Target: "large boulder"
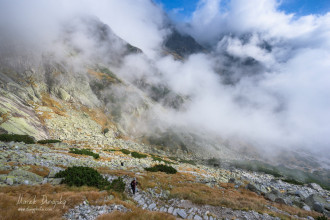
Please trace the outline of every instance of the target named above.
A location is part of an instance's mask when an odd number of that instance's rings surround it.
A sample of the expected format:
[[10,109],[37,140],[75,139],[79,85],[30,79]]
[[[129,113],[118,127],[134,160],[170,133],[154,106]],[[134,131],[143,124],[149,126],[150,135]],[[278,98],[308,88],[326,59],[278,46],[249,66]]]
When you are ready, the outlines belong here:
[[271,193],[267,193],[265,196],[265,198],[273,202],[275,202],[275,201],[277,197],[275,194]]
[[324,198],[317,194],[313,194],[311,195],[305,199],[305,203],[309,206],[313,208],[315,211],[322,212],[325,210],[323,209],[330,210],[330,205]]
[[322,204],[327,202],[326,201],[324,198],[317,194],[313,194],[311,195],[305,199],[305,203],[310,206],[312,207],[314,203],[318,202]]
[[324,205],[318,202],[315,202],[313,205],[313,210],[315,210],[317,212],[323,213],[324,211]]
[[315,183],[309,183],[307,186],[312,189],[319,191],[323,190],[321,186]]
[[249,183],[246,187],[251,191],[255,192],[256,193],[264,195],[268,193],[268,191],[265,186],[264,186],[260,184],[253,183]]
[[299,197],[304,200],[308,197],[308,193],[304,191],[300,190],[296,190],[298,191],[295,191],[295,195]]
[[279,197],[275,199],[275,202],[278,203],[288,205],[289,204],[287,200],[283,198]]

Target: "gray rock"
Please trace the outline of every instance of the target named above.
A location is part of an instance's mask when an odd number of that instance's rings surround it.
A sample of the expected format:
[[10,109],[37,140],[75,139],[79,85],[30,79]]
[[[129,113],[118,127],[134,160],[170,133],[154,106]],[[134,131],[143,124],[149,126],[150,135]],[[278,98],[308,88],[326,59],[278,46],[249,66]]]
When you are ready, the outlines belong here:
[[315,210],[317,212],[323,213],[324,212],[324,208],[323,204],[319,203],[320,202],[315,202],[313,205],[313,210]]
[[203,220],[199,215],[195,215],[194,218],[194,220]]
[[277,196],[275,194],[271,193],[267,193],[265,196],[265,198],[273,202],[276,200]]
[[293,202],[293,206],[294,205],[300,208],[301,208],[307,204],[304,204],[302,201],[298,200],[294,200]]
[[173,213],[172,213],[174,216],[177,215],[177,211],[178,213],[179,209],[174,209]]
[[321,186],[315,183],[309,183],[307,186],[312,189],[319,191],[322,191],[323,190]]
[[311,208],[307,205],[305,205],[301,208],[306,211],[311,211]]
[[172,214],[173,212],[173,207],[171,207],[168,209],[168,213]]
[[142,206],[145,204],[145,200],[142,198],[137,202]]
[[57,185],[61,184],[61,183],[63,179],[64,178],[51,178],[50,180],[49,178],[49,183],[53,185]]
[[235,183],[236,179],[235,181],[235,178],[230,178],[228,181],[228,183]]
[[287,204],[289,203],[283,198],[279,197],[275,199],[275,202],[282,204],[288,205]]
[[305,199],[309,196],[308,195],[305,191],[299,190],[298,189],[295,193],[295,195],[301,198],[301,199]]
[[276,189],[274,189],[270,192],[273,194],[277,196],[281,196],[282,195],[280,191]]
[[186,218],[189,219],[193,219],[193,215],[191,214]]
[[177,211],[177,215],[184,219],[187,218],[187,215],[185,211],[186,210],[180,209]]
[[250,191],[258,193],[258,190],[255,184],[251,183],[250,182],[247,186],[247,189],[251,190]]
[[327,203],[325,199],[319,195],[317,194],[313,194],[311,195],[305,199],[305,203],[311,207],[313,207],[314,203],[318,202],[318,203],[322,204],[326,204]]
[[22,170],[14,170],[9,173],[10,176],[21,177],[25,180],[30,180],[32,182],[36,182],[41,183],[43,179],[42,177],[38,175],[28,171]]
[[109,201],[114,199],[114,196],[113,195],[109,195],[106,200]]
[[14,183],[14,179],[9,177],[9,178],[6,179],[6,184],[11,185],[15,184]]

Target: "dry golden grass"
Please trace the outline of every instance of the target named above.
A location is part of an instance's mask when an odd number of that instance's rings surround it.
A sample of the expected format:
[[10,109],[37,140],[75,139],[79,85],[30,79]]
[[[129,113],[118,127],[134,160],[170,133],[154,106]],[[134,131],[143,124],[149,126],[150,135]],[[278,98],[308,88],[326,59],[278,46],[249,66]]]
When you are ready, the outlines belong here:
[[321,214],[314,211],[310,212],[305,210],[290,206],[279,204],[278,203],[274,203],[273,206],[279,209],[289,213],[293,215],[298,215],[296,216],[302,217],[313,216],[315,218],[319,216],[321,216]]
[[108,82],[115,83],[118,81],[107,74],[100,72],[99,72],[89,69],[88,72],[90,75],[95,77],[99,80],[106,80]]
[[135,208],[130,212],[124,213],[117,211],[107,214],[105,214],[97,218],[97,220],[119,220],[117,219],[124,220],[147,220],[145,219],[152,220],[175,220],[176,218],[170,214],[158,212],[153,212]]
[[49,168],[43,166],[29,165],[30,169],[29,167],[28,171],[36,174],[43,177],[49,176],[48,175],[50,171]]
[[[28,165],[27,169],[26,167],[25,170],[26,170],[30,172],[34,173],[40,176],[45,177],[49,174],[49,169],[47,167],[41,166],[32,165]],[[0,170],[0,174],[8,174],[13,170]],[[10,163],[5,163],[12,166],[14,165],[14,162],[8,162]],[[27,166],[17,165],[18,167],[22,167],[23,168]]]
[[104,167],[97,168],[98,171],[103,174],[107,174],[119,176],[126,176],[135,177],[135,173],[130,171],[124,170],[110,170],[109,168],[105,167]]
[[13,170],[0,170],[0,174],[7,174],[11,172]]
[[163,189],[170,190],[170,197],[189,200],[196,204],[203,205],[209,205],[226,207],[241,210],[254,210],[261,213],[266,213],[277,216],[283,219],[290,219],[288,216],[272,212],[265,205],[272,205],[293,215],[304,216],[304,217],[311,216],[316,217],[319,215],[315,212],[309,212],[289,206],[272,203],[261,196],[244,188],[235,189],[233,184],[227,183],[221,183],[221,188],[215,187],[210,187],[204,184],[195,183],[195,178],[193,175],[184,173],[168,174],[158,172],[156,173],[149,173],[138,178],[140,188],[144,189],[149,188],[153,188],[157,186]]
[[54,113],[59,115],[61,116],[65,116],[65,117],[67,116],[63,106],[58,102],[51,98],[49,94],[43,94],[42,97],[42,101],[43,105],[48,107],[52,109]]
[[1,116],[0,125],[4,123],[10,119],[10,114],[8,113],[1,113],[0,111],[0,118]]
[[176,187],[171,190],[171,197],[190,200],[194,203],[202,205],[208,205],[228,207],[228,208],[242,210],[254,210],[261,213],[267,213],[276,216],[280,217],[282,219],[291,219],[288,216],[270,211],[266,206],[267,204],[271,204],[279,209],[287,212],[293,215],[297,215],[303,217],[311,216],[315,217],[319,215],[315,212],[308,212],[300,209],[285,205],[281,205],[267,201],[265,198],[255,193],[243,188],[236,190],[234,189],[232,184],[222,184],[220,185],[226,189],[211,188],[203,184],[191,184],[187,183]]
[[81,106],[81,110],[87,114],[88,114],[90,118],[100,125],[102,126],[102,131],[106,128],[110,129],[111,128],[115,127],[112,121],[111,120],[110,116],[107,116],[105,113],[104,109],[100,109],[98,108],[91,109],[85,106]]
[[[32,219],[62,219],[63,214],[75,206],[87,199],[92,204],[104,204],[104,198],[109,194],[106,192],[99,192],[97,189],[89,187],[81,187],[53,186],[46,184],[45,185],[33,186],[22,186],[0,187],[0,219],[9,220],[15,219],[19,220]],[[51,200],[58,200],[66,201],[65,206],[61,205],[58,205],[54,208],[52,204],[47,205],[45,204],[41,205],[43,196],[46,196],[48,201]],[[31,205],[17,204],[20,194],[25,199],[23,200],[32,199],[36,196],[36,205]],[[37,211],[33,212],[29,211],[19,211],[18,208],[41,208],[39,207],[48,208],[52,211]]]

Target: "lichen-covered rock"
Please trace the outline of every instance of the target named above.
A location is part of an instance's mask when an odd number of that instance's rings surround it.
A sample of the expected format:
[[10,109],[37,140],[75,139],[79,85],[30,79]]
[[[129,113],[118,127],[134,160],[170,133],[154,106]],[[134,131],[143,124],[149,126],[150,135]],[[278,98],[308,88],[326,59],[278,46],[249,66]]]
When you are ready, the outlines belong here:
[[7,175],[12,176],[14,176],[17,180],[18,182],[22,183],[26,180],[30,181],[30,183],[41,183],[43,181],[43,177],[40,176],[31,172],[23,170],[14,170]]
[[58,90],[58,94],[61,99],[65,101],[69,101],[71,98],[71,97],[64,89],[60,88]]

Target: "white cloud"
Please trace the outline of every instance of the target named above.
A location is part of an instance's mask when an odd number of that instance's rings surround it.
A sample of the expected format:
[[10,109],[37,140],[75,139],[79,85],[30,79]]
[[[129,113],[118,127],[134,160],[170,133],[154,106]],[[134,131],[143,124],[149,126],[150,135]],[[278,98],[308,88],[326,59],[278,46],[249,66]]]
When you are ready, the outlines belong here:
[[[321,16],[315,15],[299,17],[279,11],[277,0],[231,0],[223,9],[220,0],[201,0],[189,23],[184,29],[199,41],[209,45],[211,49],[209,54],[195,54],[182,61],[175,60],[169,56],[164,57],[158,52],[168,31],[165,25],[166,18],[158,6],[147,0],[135,0],[119,1],[115,0],[51,1],[32,0],[24,1],[13,1],[13,3],[2,1],[0,6],[0,25],[13,25],[28,39],[37,39],[38,45],[52,44],[60,30],[61,25],[74,15],[83,14],[95,15],[112,28],[115,33],[133,45],[142,49],[147,55],[133,55],[126,57],[117,73],[122,77],[132,81],[140,77],[147,77],[148,82],[165,84],[177,93],[190,97],[184,110],[157,111],[159,115],[151,118],[166,118],[169,127],[179,125],[187,128],[218,135],[226,139],[239,139],[263,148],[280,147],[284,148],[303,147],[310,149],[329,149],[330,117],[330,85],[330,13]],[[95,46],[95,39],[78,33],[71,39],[88,53],[94,50],[94,54],[100,50],[102,55],[108,52],[101,46]],[[235,75],[236,81],[230,84],[224,84],[225,78]],[[256,63],[246,64],[248,59],[253,59]],[[60,56],[63,48],[57,48]]]

